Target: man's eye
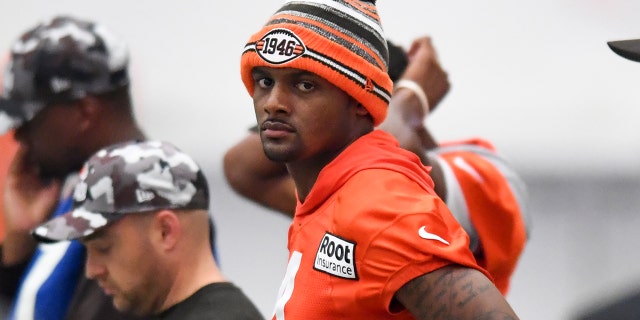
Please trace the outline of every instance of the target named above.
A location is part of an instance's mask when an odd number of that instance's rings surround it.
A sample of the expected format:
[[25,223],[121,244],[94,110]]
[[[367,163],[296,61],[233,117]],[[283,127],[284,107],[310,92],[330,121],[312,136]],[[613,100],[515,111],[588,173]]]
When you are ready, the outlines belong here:
[[99,244],[95,244],[90,246],[90,249],[96,253],[103,254],[108,254],[111,248],[111,244],[101,243]]
[[257,80],[258,85],[263,88],[267,88],[271,86],[273,84],[273,80],[269,78],[261,78]]
[[297,84],[298,89],[304,92],[306,92],[311,91],[314,87],[314,85],[310,82],[301,82]]

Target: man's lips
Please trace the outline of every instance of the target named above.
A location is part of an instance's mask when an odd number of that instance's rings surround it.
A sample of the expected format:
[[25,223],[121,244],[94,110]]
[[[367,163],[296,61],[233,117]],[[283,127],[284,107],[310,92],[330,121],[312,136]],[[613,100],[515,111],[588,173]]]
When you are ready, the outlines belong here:
[[264,137],[273,139],[282,138],[290,133],[295,132],[294,128],[290,125],[286,123],[278,121],[267,120],[261,125],[262,135]]
[[113,290],[104,284],[103,283],[99,283],[99,285],[100,287],[107,296],[111,296],[113,295],[115,290]]

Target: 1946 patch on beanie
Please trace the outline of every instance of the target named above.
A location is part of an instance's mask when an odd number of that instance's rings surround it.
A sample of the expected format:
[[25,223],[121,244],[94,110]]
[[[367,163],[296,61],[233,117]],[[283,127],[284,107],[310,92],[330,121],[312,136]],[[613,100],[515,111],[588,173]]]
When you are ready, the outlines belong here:
[[256,67],[294,68],[312,72],[322,77],[347,93],[363,105],[371,115],[376,126],[385,119],[393,85],[388,73],[388,49],[374,1],[342,0],[309,0],[303,1],[289,0],[275,13],[261,30],[251,36],[244,49],[241,60],[241,74],[242,80],[249,93],[253,96],[253,80],[251,74],[252,69]]

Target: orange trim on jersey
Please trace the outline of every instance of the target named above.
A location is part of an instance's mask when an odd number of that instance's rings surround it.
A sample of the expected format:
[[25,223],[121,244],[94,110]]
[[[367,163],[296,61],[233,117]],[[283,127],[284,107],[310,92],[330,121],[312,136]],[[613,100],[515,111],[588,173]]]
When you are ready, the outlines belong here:
[[468,138],[470,139],[451,140],[438,143],[440,148],[451,146],[470,145],[480,147],[487,149],[493,152],[497,151],[496,150],[495,146],[490,142],[484,139],[480,138]]
[[[500,171],[491,163],[476,153],[461,151],[446,152],[440,155],[452,168],[464,195],[471,221],[478,234],[484,255],[484,259],[479,259],[478,263],[483,267],[493,276],[496,286],[504,295],[508,292],[510,280],[527,240],[526,228],[519,205],[508,183]],[[466,163],[464,168],[458,165],[461,160]],[[483,143],[487,141],[477,140]],[[472,174],[469,170],[473,170]]]

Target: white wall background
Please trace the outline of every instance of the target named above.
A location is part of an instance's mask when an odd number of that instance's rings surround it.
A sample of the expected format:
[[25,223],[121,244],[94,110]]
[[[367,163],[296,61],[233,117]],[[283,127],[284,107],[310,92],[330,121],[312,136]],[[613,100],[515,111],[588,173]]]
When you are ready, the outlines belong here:
[[[637,125],[640,114],[640,65],[619,57],[608,49],[606,41],[640,37],[640,1],[625,0],[447,1],[379,0],[379,9],[388,38],[407,47],[413,37],[430,34],[452,83],[452,90],[427,123],[440,140],[479,136],[491,139],[502,153],[532,182],[533,235],[514,279],[510,300],[523,319],[567,319],[578,311],[591,307],[594,300],[606,301],[625,291],[640,275],[640,255],[635,247],[638,222],[636,215],[640,191],[640,130]],[[221,162],[224,151],[243,136],[254,120],[251,102],[239,78],[239,55],[245,42],[281,4],[281,0],[239,1],[214,1],[122,0],[100,1],[62,0],[0,1],[0,50],[6,51],[19,34],[43,17],[66,13],[102,22],[124,37],[130,46],[134,97],[141,123],[151,137],[172,141],[194,156],[205,167],[213,190],[213,212],[217,223],[223,270],[253,298],[265,315],[269,315],[286,263],[286,234],[289,220],[241,199],[230,190],[222,177]],[[590,179],[613,174],[614,179]]]

